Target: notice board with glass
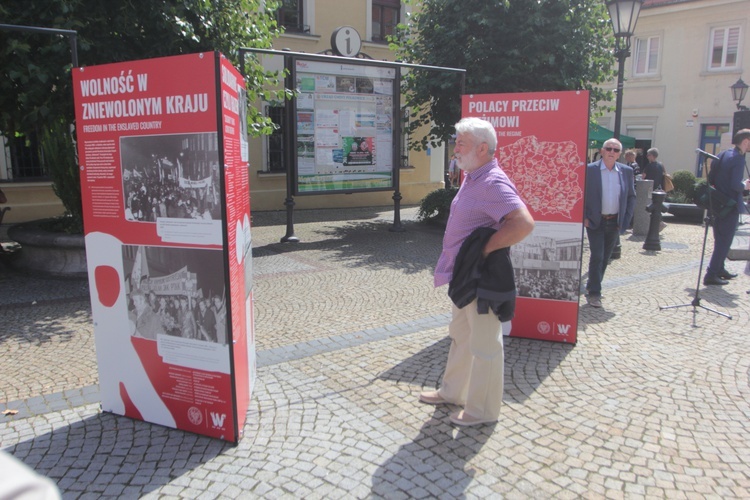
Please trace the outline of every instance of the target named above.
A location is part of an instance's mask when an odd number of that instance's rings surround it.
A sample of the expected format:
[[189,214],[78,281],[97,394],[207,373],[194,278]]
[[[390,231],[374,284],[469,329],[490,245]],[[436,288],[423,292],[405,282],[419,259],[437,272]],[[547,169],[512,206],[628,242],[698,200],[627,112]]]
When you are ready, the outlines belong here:
[[330,63],[296,58],[293,65],[295,88],[299,92],[294,102],[296,150],[295,155],[295,195],[389,190],[394,188],[394,168],[398,167],[398,142],[394,136],[394,117],[398,116],[397,110],[398,100],[396,69],[377,66],[363,62]]

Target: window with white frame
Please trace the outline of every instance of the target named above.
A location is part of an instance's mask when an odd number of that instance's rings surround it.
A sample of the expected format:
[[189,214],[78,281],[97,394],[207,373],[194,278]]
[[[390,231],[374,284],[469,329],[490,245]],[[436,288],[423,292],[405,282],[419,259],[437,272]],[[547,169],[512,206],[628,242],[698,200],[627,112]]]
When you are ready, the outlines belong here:
[[740,36],[740,26],[732,26],[730,27],[716,27],[711,30],[709,62],[708,66],[710,70],[716,70],[736,68],[738,65],[738,56]]
[[635,39],[633,63],[633,74],[637,76],[657,75],[658,69],[660,42],[660,37],[655,36],[639,38]]

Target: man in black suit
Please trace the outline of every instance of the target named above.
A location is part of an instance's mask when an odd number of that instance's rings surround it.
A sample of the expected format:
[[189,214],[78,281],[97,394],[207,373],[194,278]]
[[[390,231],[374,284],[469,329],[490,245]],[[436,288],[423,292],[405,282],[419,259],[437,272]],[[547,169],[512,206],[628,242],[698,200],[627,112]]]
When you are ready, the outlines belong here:
[[750,188],[750,180],[744,179],[746,164],[745,155],[750,149],[750,129],[741,129],[733,136],[733,143],[734,147],[721,153],[718,160],[712,161],[708,177],[709,183],[726,196],[736,201],[735,207],[722,217],[715,213],[713,223],[714,249],[703,281],[704,285],[726,285],[729,279],[735,278],[737,274],[729,272],[724,266],[728,254],[739,222],[739,214],[746,212],[743,200],[743,191]]

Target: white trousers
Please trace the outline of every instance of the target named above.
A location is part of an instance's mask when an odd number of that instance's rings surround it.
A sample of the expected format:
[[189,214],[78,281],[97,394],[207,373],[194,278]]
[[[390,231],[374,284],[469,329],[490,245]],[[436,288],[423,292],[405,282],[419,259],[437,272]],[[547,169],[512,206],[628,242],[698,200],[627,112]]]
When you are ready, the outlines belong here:
[[499,418],[503,395],[504,375],[504,361],[503,334],[510,335],[511,321],[501,323],[495,314],[491,311],[487,314],[477,314],[477,299],[462,309],[453,305],[451,322],[449,326],[449,335],[452,340],[442,384],[438,393],[445,399],[464,406],[465,411],[472,416],[482,419],[495,420]]

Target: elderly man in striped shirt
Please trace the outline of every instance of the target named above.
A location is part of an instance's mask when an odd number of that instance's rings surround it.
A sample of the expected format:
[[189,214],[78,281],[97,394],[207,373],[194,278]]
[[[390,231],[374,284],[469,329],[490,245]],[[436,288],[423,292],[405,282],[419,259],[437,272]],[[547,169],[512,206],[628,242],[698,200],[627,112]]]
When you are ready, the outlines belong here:
[[[448,284],[452,277],[455,261],[463,242],[478,228],[488,227],[495,230],[482,251],[484,258],[494,251],[511,246],[521,241],[533,230],[534,221],[512,182],[499,166],[494,156],[497,145],[497,136],[493,126],[487,121],[476,118],[464,118],[455,125],[457,134],[455,152],[458,166],[466,173],[465,178],[452,204],[443,241],[443,248],[435,270],[434,283],[436,287]],[[457,425],[470,426],[496,422],[499,418],[503,392],[504,368],[503,333],[508,334],[510,330],[510,321],[502,323],[494,313],[478,314],[477,299],[469,304],[461,309],[453,305],[449,334],[452,340],[442,384],[438,390],[421,392],[420,401],[429,404],[456,404],[465,408],[450,415],[450,421]]]

